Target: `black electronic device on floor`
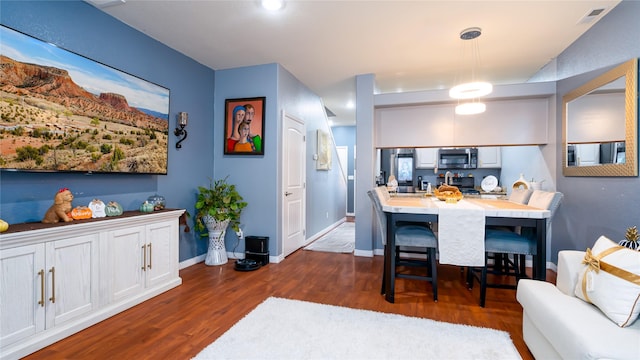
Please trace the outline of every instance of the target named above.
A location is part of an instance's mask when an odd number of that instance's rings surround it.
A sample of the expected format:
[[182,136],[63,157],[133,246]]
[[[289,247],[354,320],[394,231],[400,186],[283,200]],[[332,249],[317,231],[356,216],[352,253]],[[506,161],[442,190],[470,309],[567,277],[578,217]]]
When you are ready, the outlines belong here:
[[245,259],[254,260],[262,266],[269,264],[269,237],[255,236],[245,236]]
[[259,269],[261,266],[257,261],[249,259],[237,259],[235,263],[234,269],[238,271],[251,271]]

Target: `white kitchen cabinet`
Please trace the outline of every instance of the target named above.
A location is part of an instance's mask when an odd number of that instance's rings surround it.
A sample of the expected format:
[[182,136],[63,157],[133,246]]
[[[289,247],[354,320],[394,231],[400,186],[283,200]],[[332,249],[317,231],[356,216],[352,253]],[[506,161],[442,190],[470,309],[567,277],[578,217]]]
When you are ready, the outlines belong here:
[[2,280],[1,291],[3,300],[0,318],[2,325],[1,341],[5,346],[43,331],[84,316],[98,307],[98,236],[89,234],[77,237],[3,250],[2,255]]
[[478,147],[478,168],[501,168],[501,147]]
[[483,113],[474,115],[455,115],[455,103],[443,104],[433,104],[376,107],[374,115],[374,146],[378,148],[437,147],[459,147],[482,146],[548,144],[549,109],[553,101],[552,96],[543,98],[523,98],[486,101],[487,110]]
[[416,158],[416,169],[432,169],[437,167],[438,148],[415,148]]
[[27,230],[12,232],[14,225],[8,232],[0,234],[0,342],[0,359],[20,358],[181,284],[179,276],[178,242],[179,238],[178,218],[185,210],[166,210],[147,214],[131,211],[119,217],[52,225],[34,223],[29,225]]

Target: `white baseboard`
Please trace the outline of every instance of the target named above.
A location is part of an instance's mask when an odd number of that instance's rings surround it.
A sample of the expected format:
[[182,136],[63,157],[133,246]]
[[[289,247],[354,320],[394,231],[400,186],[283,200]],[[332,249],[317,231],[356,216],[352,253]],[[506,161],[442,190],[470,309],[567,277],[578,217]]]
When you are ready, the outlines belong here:
[[371,250],[361,250],[355,249],[354,252],[354,256],[369,257],[373,257],[374,255],[373,251]]
[[345,217],[332,224],[321,230],[315,234],[311,237],[306,239],[305,240],[303,247],[309,244],[323,236],[329,232],[333,230],[346,221],[346,217]]

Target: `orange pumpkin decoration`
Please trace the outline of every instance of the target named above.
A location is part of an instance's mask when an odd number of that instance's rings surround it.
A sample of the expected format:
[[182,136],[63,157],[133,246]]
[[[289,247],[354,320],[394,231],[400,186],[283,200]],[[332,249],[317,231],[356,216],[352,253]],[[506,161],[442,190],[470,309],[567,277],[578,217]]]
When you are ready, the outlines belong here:
[[86,206],[79,206],[74,208],[71,212],[71,217],[76,220],[83,219],[88,219],[92,218],[92,213],[91,209]]

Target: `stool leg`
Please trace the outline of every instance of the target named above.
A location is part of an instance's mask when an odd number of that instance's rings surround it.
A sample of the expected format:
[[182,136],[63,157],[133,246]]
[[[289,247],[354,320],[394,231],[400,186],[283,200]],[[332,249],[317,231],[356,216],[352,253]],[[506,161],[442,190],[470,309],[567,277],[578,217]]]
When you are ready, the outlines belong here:
[[430,268],[431,270],[432,285],[434,301],[436,302],[438,301],[437,284],[437,267],[436,269],[437,263],[435,257],[436,256],[436,252],[435,248],[430,248],[429,251],[429,260],[431,264]]
[[480,305],[481,307],[485,307],[486,290],[487,272],[487,266],[486,266],[482,268],[480,290]]

